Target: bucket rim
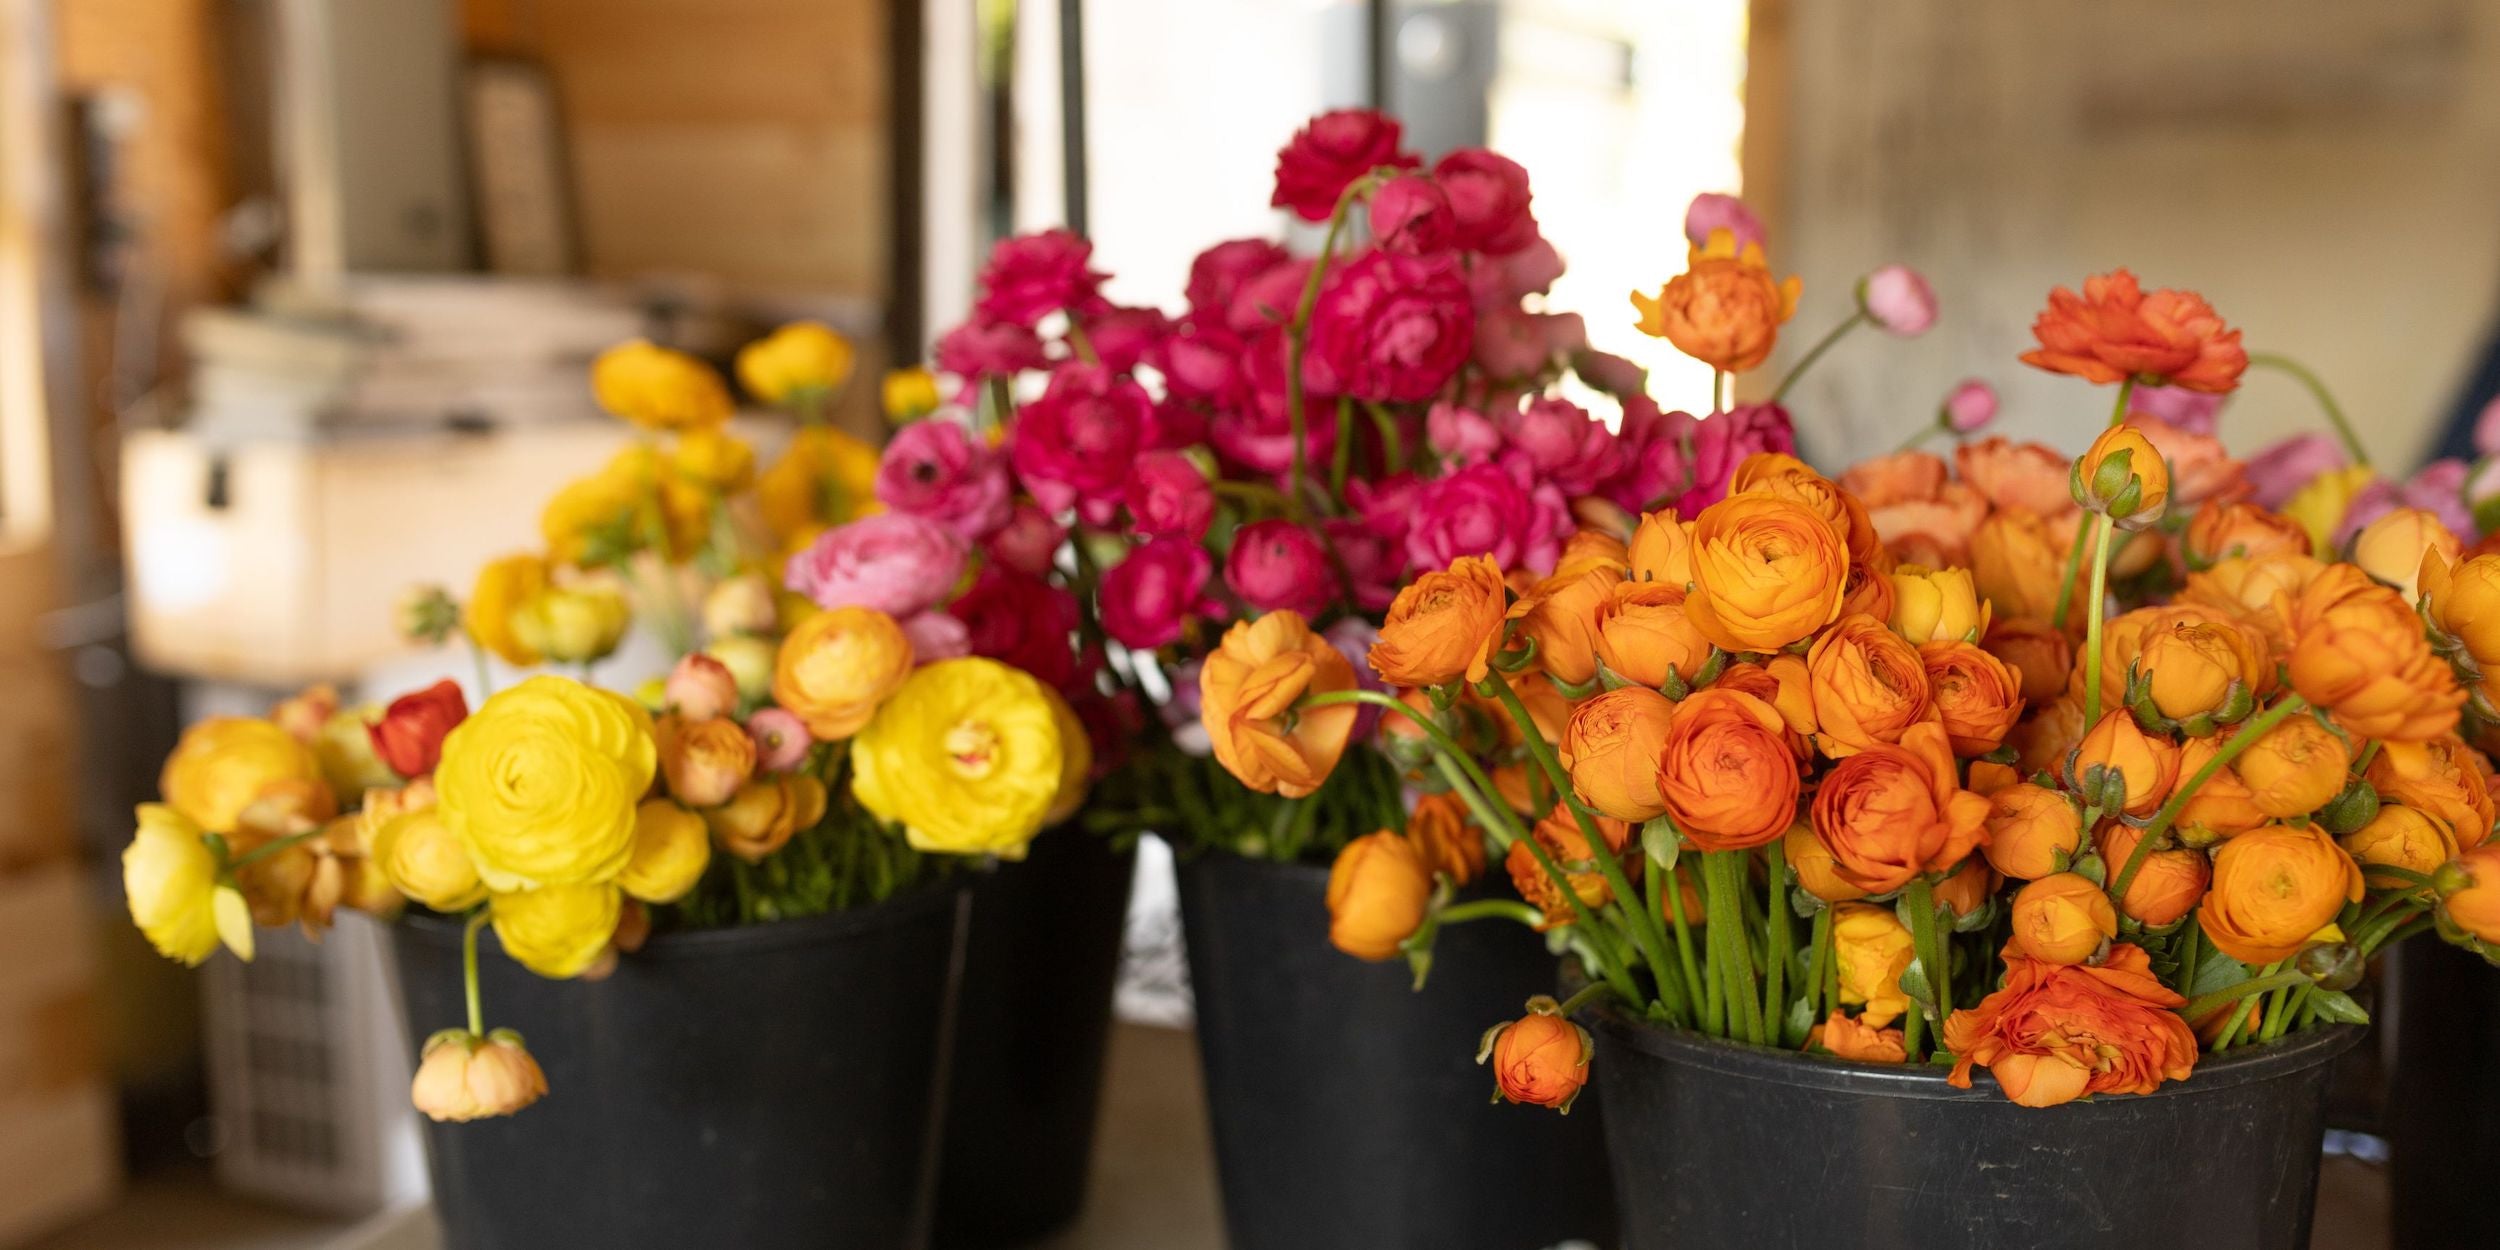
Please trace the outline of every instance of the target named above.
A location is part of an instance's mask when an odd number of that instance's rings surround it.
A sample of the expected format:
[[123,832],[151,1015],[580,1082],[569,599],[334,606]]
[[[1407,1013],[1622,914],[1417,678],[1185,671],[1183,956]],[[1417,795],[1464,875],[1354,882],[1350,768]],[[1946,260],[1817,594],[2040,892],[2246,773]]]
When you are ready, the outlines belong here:
[[[1611,1005],[1600,1005],[1579,1013],[1592,1031],[1651,1057],[1728,1076],[1814,1089],[1937,1101],[1961,1101],[2011,1105],[1985,1069],[1974,1070],[1971,1089],[1959,1089],[1947,1084],[1948,1069],[1940,1066],[1877,1065],[1750,1044],[1627,1018]],[[2202,1054],[2187,1080],[2167,1081],[2148,1094],[2097,1095],[2095,1101],[2177,1097],[2274,1080],[2329,1063],[2358,1043],[2367,1031],[2366,1026],[2337,1024],[2214,1057]]]
[[[876,903],[794,919],[653,934],[629,959],[653,962],[737,957],[897,927],[967,896],[977,875],[955,873]],[[461,942],[464,920],[428,912],[404,912],[392,927],[427,945],[456,947]],[[480,934],[480,949],[501,951],[501,944],[490,925]]]

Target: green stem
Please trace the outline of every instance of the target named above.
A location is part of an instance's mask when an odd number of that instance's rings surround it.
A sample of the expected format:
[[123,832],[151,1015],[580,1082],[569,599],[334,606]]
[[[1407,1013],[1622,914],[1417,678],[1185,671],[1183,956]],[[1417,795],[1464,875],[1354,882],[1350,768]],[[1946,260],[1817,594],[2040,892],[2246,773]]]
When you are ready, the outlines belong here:
[[1767,857],[1768,895],[1766,904],[1767,928],[1765,1013],[1767,1030],[1775,1043],[1784,1045],[1786,972],[1792,947],[1791,914],[1786,895],[1788,869],[1784,838],[1773,842]]
[[1579,990],[1557,1006],[1557,1014],[1567,1020],[1597,999],[1615,993],[1612,986],[1603,982],[1594,982]]
[[1683,904],[1681,882],[1671,883],[1666,892],[1667,906],[1673,919],[1683,967],[1688,981],[1694,986],[1699,1008],[1695,1024],[1706,1033],[1724,1036],[1724,994],[1716,960],[1706,960],[1707,976],[1702,975],[1703,963],[1697,963],[1687,915]]
[[1828,1019],[1828,1007],[1824,1000],[1824,986],[1827,968],[1833,956],[1833,908],[1827,904],[1817,910],[1810,934],[1812,949],[1807,972],[1807,984],[1803,988],[1811,1005],[1809,1012],[1815,1025]]
[[1726,411],[1725,391],[1728,374],[1725,370],[1714,368],[1712,372],[1712,392],[1713,416]]
[[282,836],[259,846],[235,859],[227,867],[228,872],[236,872],[271,857],[324,832],[323,828],[316,828]]
[[2070,541],[2066,566],[2052,618],[2052,627],[2060,631],[2065,629],[2084,555],[2087,549],[2083,532],[2085,522],[2079,517],[2076,530]]
[[[1651,909],[1654,915],[1662,911],[1671,916],[1681,969],[1685,980],[1685,992],[1688,1003],[1701,1005],[1708,995],[1708,987],[1697,962],[1688,919],[1682,901],[1682,886],[1673,869],[1661,868],[1653,861],[1646,868],[1646,884],[1653,898]],[[1662,909],[1655,900],[1663,892],[1666,905]]]
[[1454,790],[1478,821],[1493,831],[1506,850],[1512,844],[1525,844],[1547,877],[1568,902],[1589,935],[1588,950],[1596,954],[1600,975],[1615,987],[1627,1002],[1641,1001],[1634,981],[1604,941],[1599,917],[1571,885],[1568,877],[1539,841],[1516,831],[1511,818],[1498,802],[1488,802],[1470,783],[1466,770],[1473,764],[1447,752],[1438,753],[1435,761]]
[[1946,427],[1940,420],[1921,427],[1896,447],[1894,453],[1895,455],[1914,451]]
[[2166,834],[2198,789],[2248,747],[2289,716],[2308,707],[2307,701],[2293,693],[2249,721],[2168,799],[2147,826],[2127,861],[2112,881],[2108,893],[2114,902],[2121,899],[2157,842]]
[[2238,1003],[2223,1028],[2217,1035],[2211,1047],[2212,1053],[2219,1054],[2229,1049],[2236,1040],[2251,1014],[2258,1005],[2258,997],[2251,995]]
[[1703,853],[1708,918],[1708,946],[1723,965],[1729,1036],[1737,1036],[1741,1022],[1743,1039],[1755,1045],[1765,1044],[1749,940],[1741,919],[1742,875],[1745,871],[1745,851],[1718,851]]
[[488,921],[489,915],[487,908],[481,907],[471,914],[464,929],[463,944],[463,968],[465,997],[469,1032],[475,1036],[484,1036],[484,1031],[478,962],[478,933]]
[[[1933,901],[1931,883],[1923,876],[1912,880],[1905,894],[1912,912],[1911,923],[1914,946],[1937,1004],[1936,1028],[1940,1037],[1944,1021],[1952,1014],[1951,975],[1949,937],[1940,942],[1936,927],[1936,911]],[[1914,1004],[1911,1010],[1915,1014],[1919,1008]]]
[[1100,366],[1101,360],[1089,338],[1072,315],[1068,320],[1066,337],[1077,358],[1083,363],[1090,366]]
[[1307,478],[1306,422],[1302,366],[1307,347],[1309,324],[1333,253],[1351,209],[1369,191],[1373,180],[1367,175],[1350,183],[1341,195],[1333,211],[1320,248],[1307,277],[1293,318],[1287,328],[1287,397],[1291,451],[1288,497],[1290,515],[1299,521],[1303,510],[1303,486]]
[[1364,407],[1382,444],[1386,475],[1394,475],[1407,469],[1403,440],[1396,417],[1381,404],[1367,401]]
[[1350,472],[1353,441],[1353,400],[1341,396],[1337,403],[1336,434],[1329,485],[1330,499],[1335,500],[1340,511],[1344,509],[1347,480]]
[[1770,397],[1769,403],[1778,404],[1804,373],[1847,333],[1866,320],[1866,312],[1860,307],[1814,344],[1789,372]]
[[2268,1002],[2259,1040],[2265,1042],[2277,1041],[2293,1022],[2296,1015],[2302,1013],[2316,990],[2315,984],[2301,984],[2275,990]]
[[479,699],[481,703],[494,694],[494,686],[488,656],[484,648],[464,630],[463,636],[467,643],[474,665],[479,688]]
[[2131,376],[2123,380],[2117,394],[2112,416],[2108,424],[2113,428],[2123,423],[2129,412],[2129,405],[2133,392],[2137,385],[2137,379]]
[[1218,479],[1208,483],[1212,492],[1221,497],[1231,497],[1249,506],[1282,512],[1289,510],[1290,505],[1283,493],[1264,483]]
[[2084,724],[2087,734],[2100,720],[2102,685],[2102,638],[2109,546],[2114,527],[2113,519],[2105,513],[2096,516],[2094,524],[2094,544],[2090,596],[2087,605],[2086,673],[2084,688]]
[[2350,771],[2353,776],[2364,776],[2367,769],[2377,756],[2382,745],[2382,740],[2372,739],[2366,743]]
[[2271,368],[2288,374],[2308,389],[2326,414],[2356,465],[2368,468],[2371,462],[2346,415],[2320,377],[2310,369],[2283,355],[2272,353],[2254,353],[2249,355],[2247,363],[2252,367]]
[[1437,914],[1437,923],[1444,925],[1461,923],[1481,919],[1509,919],[1533,927],[1543,921],[1542,912],[1517,899],[1479,899],[1447,907]]
[[2280,971],[2281,961],[2268,967],[2264,975],[2192,999],[2176,1010],[2181,1016],[2193,1022],[2230,1003],[2285,987],[2310,982],[2308,975],[2295,969]]

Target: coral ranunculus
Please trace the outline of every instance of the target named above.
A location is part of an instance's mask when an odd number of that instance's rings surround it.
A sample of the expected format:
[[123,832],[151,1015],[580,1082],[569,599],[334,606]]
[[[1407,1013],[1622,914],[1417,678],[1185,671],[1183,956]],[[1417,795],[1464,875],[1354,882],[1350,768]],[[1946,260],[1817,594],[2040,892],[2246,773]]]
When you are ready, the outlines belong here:
[[1534,1011],[1489,1035],[1481,1058],[1490,1058],[1500,1096],[1512,1102],[1567,1110],[1586,1082],[1593,1047],[1587,1034],[1575,1024],[1547,1011]]
[[1400,946],[1422,926],[1433,891],[1433,872],[1416,844],[1394,832],[1381,831],[1353,839],[1339,852],[1329,874],[1325,900],[1331,919],[1328,936],[1337,949],[1363,960],[1378,962],[1397,956]]
[[2351,856],[2322,828],[2274,825],[2244,833],[2222,844],[2214,856],[2211,887],[2196,915],[2204,932],[2222,952],[2251,966],[2262,966],[2290,957],[2333,920],[2346,902],[2362,899],[2365,879]]
[[2010,1099],[2024,1106],[2047,1107],[2089,1094],[2150,1092],[2166,1080],[2186,1080],[2194,1065],[2198,1049],[2195,1034],[2175,1010],[2187,1001],[2153,975],[2149,954],[2132,944],[2119,944],[2100,965],[2058,965],[2027,957],[2009,946],[2005,984],[1974,1007],[1956,1011],[1945,1023],[1942,1040],[1956,1059],[1949,1081],[1958,1088],[1969,1088],[1974,1065],[1986,1065]]
[[1988,798],[1961,788],[1949,743],[1941,726],[1924,722],[1905,731],[1898,745],[1880,745],[1843,759],[1822,779],[1810,809],[1816,835],[1834,857],[1836,874],[1853,885],[1879,895],[1898,889],[1919,875],[1953,868],[1980,843],[1991,808]]
[[1796,758],[1787,744],[1785,722],[1777,708],[1747,693],[1715,687],[1699,691],[1674,706],[1655,756],[1657,789],[1665,809],[1697,848],[1707,851],[1741,850],[1763,845],[1785,833],[1794,819],[1801,788]]
[[1851,565],[1842,536],[1809,508],[1791,501],[1758,494],[1732,496],[1704,510],[1694,523],[1692,561],[1695,584],[1686,608],[1703,637],[1730,651],[1774,652],[1811,635],[1839,616]]
[[1399,686],[1432,687],[1464,678],[1470,682],[1484,680],[1493,651],[1500,645],[1507,606],[1507,588],[1500,567],[1488,557],[1476,556],[1458,558],[1446,570],[1426,572],[1398,592],[1382,625],[1380,641],[1370,650],[1370,663],[1384,680]]
[[2331,710],[2338,724],[2357,737],[2419,742],[2447,732],[2454,727],[2467,694],[2428,646],[2419,616],[2395,591],[2374,582],[2356,565],[2336,564],[2328,567],[2293,598],[2285,620],[2293,641],[2287,666],[2292,688],[2314,705]]
[[1566,725],[1560,748],[1561,759],[1580,798],[1605,816],[1639,823],[1656,817],[1668,810],[1660,788],[1660,755],[1678,706],[1656,691],[1635,685],[1600,694],[1577,705]]
[[1816,641],[1805,657],[1814,699],[1818,743],[1825,757],[1839,759],[1874,746],[1896,742],[1910,725],[1937,720],[1927,680],[1927,671],[1917,649],[1881,621],[1866,615],[1844,616]]
[[2233,391],[2248,362],[2239,331],[2228,328],[2204,298],[2192,292],[2167,289],[2144,292],[2131,272],[2121,269],[2087,279],[2081,295],[2059,286],[2032,327],[2040,347],[2021,356],[2025,364],[2106,385],[2134,379],[2212,395]]
[[1670,340],[1680,351],[1719,370],[1742,373],[1763,363],[1775,345],[1779,328],[1793,315],[1800,290],[1799,279],[1774,280],[1759,242],[1739,246],[1732,233],[1713,230],[1706,243],[1690,248],[1687,272],[1672,279],[1655,297],[1633,292],[1632,301],[1640,315],[1636,324],[1645,333]]
[[1990,865],[2009,878],[2036,880],[2061,871],[2082,844],[2081,814],[2070,794],[2024,781],[1989,795],[1991,810],[1987,819],[1983,851]]
[[1974,643],[1959,641],[1932,641],[1919,648],[1935,710],[1958,756],[1977,757],[1997,750],[2017,722],[2023,709],[2020,674]]
[[2100,885],[2077,873],[2066,872],[2043,877],[2019,890],[2012,903],[2012,943],[2030,957],[2050,964],[2069,965],[2081,962],[2118,936],[2118,914]]
[[1280,611],[1234,624],[1200,671],[1201,714],[1216,758],[1237,778],[1254,790],[1301,799],[1316,790],[1335,768],[1350,739],[1358,710],[1352,703],[1298,709],[1303,696],[1355,690],[1357,681],[1349,661],[1294,612]]

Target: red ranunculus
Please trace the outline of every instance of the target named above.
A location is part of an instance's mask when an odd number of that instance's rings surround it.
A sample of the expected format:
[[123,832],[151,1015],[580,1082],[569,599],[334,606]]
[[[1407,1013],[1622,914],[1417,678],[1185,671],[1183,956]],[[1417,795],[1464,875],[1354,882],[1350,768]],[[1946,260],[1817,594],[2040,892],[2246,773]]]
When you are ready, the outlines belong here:
[[1306,221],[1320,222],[1329,219],[1345,189],[1357,179],[1379,167],[1411,168],[1419,162],[1414,156],[1400,153],[1401,127],[1396,120],[1374,110],[1342,109],[1315,116],[1278,152],[1272,206],[1287,208]]
[[380,720],[366,727],[375,754],[399,776],[411,780],[434,772],[445,735],[467,717],[468,708],[458,683],[446,679],[390,702]]

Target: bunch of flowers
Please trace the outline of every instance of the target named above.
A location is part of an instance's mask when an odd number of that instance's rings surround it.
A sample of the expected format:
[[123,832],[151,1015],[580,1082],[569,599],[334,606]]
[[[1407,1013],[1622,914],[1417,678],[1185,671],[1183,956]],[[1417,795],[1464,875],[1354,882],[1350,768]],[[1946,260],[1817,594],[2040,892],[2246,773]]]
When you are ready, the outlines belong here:
[[[541,976],[600,978],[656,929],[765,922],[881,900],[945,869],[939,856],[1020,858],[1031,837],[1081,803],[1092,750],[1069,705],[1037,673],[968,653],[959,592],[965,553],[949,534],[924,535],[909,518],[862,516],[876,454],[815,420],[848,369],[848,346],[824,327],[801,324],[750,347],[738,361],[750,392],[797,407],[806,421],[778,464],[757,476],[753,450],[726,429],[731,404],[724,381],[697,359],[641,342],[612,350],[594,366],[594,390],[611,413],[672,441],[637,443],[596,474],[561,488],[545,509],[546,549],[489,562],[464,606],[426,589],[403,606],[409,633],[435,642],[461,631],[478,654],[479,706],[448,680],[374,708],[343,708],[325,687],[287,701],[269,719],[215,718],[189,728],[163,769],[162,802],[143,806],[123,865],[133,919],[164,955],[196,965],[222,944],[250,959],[253,924],[298,923],[317,936],[342,904],[390,917],[408,903],[465,920],[469,1021],[426,1042],[412,1093],[418,1108],[443,1121],[509,1114],[546,1092],[543,1076],[516,1034],[487,1028],[477,996],[477,934],[490,924],[507,955]],[[524,668],[559,662],[590,668],[613,652],[639,614],[670,644],[675,667],[630,697],[545,671],[496,691],[487,655]],[[789,591],[761,573],[787,554]]]
[[[1829,478],[1779,450],[1744,457],[1719,492],[1654,508],[1615,529],[1590,515],[1552,576],[1530,583],[1485,550],[1461,551],[1400,589],[1367,659],[1389,692],[1356,691],[1351,675],[1222,695],[1232,676],[1210,663],[1202,679],[1220,759],[1254,787],[1289,753],[1313,784],[1352,704],[1376,704],[1397,720],[1424,773],[1407,822],[1354,840],[1338,857],[1328,889],[1332,940],[1366,960],[1408,956],[1422,977],[1440,926],[1489,918],[1529,923],[1577,953],[1587,987],[1487,1032],[1482,1051],[1507,1099],[1566,1108],[1586,1080],[1592,1042],[1572,1018],[1589,1007],[1742,1041],[1872,1063],[1948,1063],[1958,1086],[1984,1066],[2013,1101],[2037,1107],[2187,1078],[2200,1055],[2367,1015],[2350,992],[2376,950],[2417,931],[2500,952],[2500,879],[2490,762],[2462,736],[2489,726],[2485,665],[2499,659],[2500,554],[2468,557],[2437,515],[2397,505],[2324,552],[2299,521],[2253,501],[2252,474],[2213,441],[2211,399],[2230,394],[2248,362],[2237,333],[2193,293],[2144,289],[2122,271],[2052,295],[2026,363],[2119,388],[2110,421],[2080,458],[1991,438],[1961,444],[1955,465],[1911,449]],[[1271,611],[1225,639],[1254,674],[1331,650],[1300,618]],[[1456,901],[1453,891],[1483,863],[1486,838],[1520,897]],[[1715,365],[1761,359],[1750,343],[1726,336],[1675,340]],[[1967,389],[1947,401],[1937,425],[1962,435],[1985,423]],[[1243,709],[1267,737],[1225,752]],[[1509,742],[1534,764],[1525,779],[1500,775]],[[1643,324],[1677,325],[1637,294]],[[1724,263],[1727,248],[1703,246],[1693,265]]]

